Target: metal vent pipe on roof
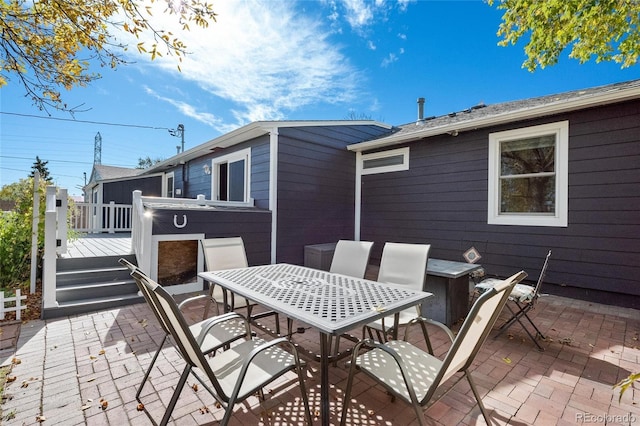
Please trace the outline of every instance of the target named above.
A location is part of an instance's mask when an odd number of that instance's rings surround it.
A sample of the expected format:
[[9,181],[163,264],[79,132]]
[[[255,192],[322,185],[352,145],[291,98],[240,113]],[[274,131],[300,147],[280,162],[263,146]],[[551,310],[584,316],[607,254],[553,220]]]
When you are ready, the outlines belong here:
[[418,121],[422,121],[424,118],[424,108],[425,98],[421,97],[417,99],[418,107]]

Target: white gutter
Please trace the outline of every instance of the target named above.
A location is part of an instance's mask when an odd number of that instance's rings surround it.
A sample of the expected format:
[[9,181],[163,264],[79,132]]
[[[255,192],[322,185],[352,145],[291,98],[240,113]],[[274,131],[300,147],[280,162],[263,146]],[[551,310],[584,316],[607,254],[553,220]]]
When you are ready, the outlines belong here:
[[279,136],[278,127],[273,127],[270,132],[270,148],[269,161],[270,165],[269,170],[269,208],[272,214],[271,231],[271,262],[272,264],[276,263],[277,255],[277,221],[278,217],[277,213],[278,201],[277,193],[278,173],[278,140]]
[[591,95],[568,100],[562,100],[547,104],[503,113],[477,119],[468,120],[408,133],[402,133],[379,139],[350,145],[346,148],[351,151],[360,152],[394,145],[453,132],[467,131],[521,120],[534,118],[603,105],[622,102],[640,98],[640,86],[624,89],[613,89],[608,92]]
[[354,241],[360,241],[361,235],[361,211],[362,189],[362,152],[356,152],[356,164],[355,187],[355,198],[354,225]]

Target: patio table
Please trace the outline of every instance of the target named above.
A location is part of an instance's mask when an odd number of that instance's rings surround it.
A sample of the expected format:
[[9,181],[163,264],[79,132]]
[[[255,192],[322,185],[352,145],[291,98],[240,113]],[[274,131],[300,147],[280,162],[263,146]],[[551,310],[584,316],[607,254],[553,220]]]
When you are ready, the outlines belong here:
[[424,301],[431,296],[431,293],[413,290],[400,286],[385,284],[365,279],[361,279],[296,265],[284,264],[276,264],[227,270],[202,272],[197,274],[202,278],[292,319],[300,321],[320,331],[320,354],[318,358],[320,365],[321,403],[321,424],[329,426],[329,382],[328,369],[331,361],[330,348],[330,337],[336,336],[380,318],[392,315]]

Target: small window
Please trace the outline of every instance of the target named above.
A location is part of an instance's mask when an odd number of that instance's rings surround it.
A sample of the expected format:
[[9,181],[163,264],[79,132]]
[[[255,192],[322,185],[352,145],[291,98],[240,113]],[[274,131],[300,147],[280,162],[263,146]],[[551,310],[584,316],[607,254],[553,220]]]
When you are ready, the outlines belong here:
[[214,194],[213,199],[221,201],[232,201],[247,202],[249,199],[249,182],[250,160],[251,149],[248,149],[213,159],[213,192]]
[[489,170],[488,223],[506,225],[557,226],[567,226],[568,186],[568,121],[545,125],[489,134]]
[[362,155],[362,175],[408,170],[409,168],[409,147]]

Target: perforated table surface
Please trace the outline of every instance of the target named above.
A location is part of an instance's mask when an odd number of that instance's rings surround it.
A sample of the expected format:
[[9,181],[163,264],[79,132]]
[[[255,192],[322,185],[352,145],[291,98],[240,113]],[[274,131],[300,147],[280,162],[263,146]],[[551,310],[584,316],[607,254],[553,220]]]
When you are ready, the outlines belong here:
[[379,318],[384,317],[417,304],[431,296],[431,293],[412,290],[404,287],[380,283],[290,264],[276,264],[229,270],[204,272],[199,274],[203,279],[217,284],[235,293],[289,317],[303,322],[327,334],[337,335]]
[[277,264],[229,270],[204,272],[197,274],[202,278],[293,319],[304,322],[320,331],[320,357],[321,407],[320,411],[321,425],[329,426],[329,384],[328,369],[331,356],[329,339],[329,335],[339,335],[379,318],[385,317],[420,303],[432,295],[431,293],[412,290],[403,287],[380,283],[290,264]]

